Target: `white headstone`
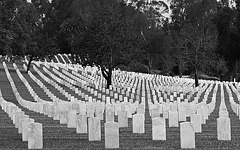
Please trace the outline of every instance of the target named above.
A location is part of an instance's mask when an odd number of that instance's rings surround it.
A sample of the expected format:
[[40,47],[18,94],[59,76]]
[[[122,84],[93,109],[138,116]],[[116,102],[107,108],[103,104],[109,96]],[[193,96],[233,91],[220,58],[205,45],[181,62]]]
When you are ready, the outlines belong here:
[[155,140],[166,140],[166,130],[165,119],[160,117],[154,117],[156,118],[152,118],[152,139]]
[[192,124],[193,122],[194,128],[195,133],[203,132],[202,131],[201,120],[201,116],[198,114],[194,114],[190,116],[192,117],[190,118],[191,122]]
[[112,122],[108,122],[104,124],[105,126],[105,148],[119,148],[119,128],[118,123]]
[[83,115],[80,114],[76,115],[76,132],[79,133],[87,133],[87,119],[86,115]]
[[88,129],[89,141],[100,141],[101,139],[101,128],[100,119],[98,117],[94,117],[92,118],[88,118]]
[[182,149],[195,148],[195,138],[194,125],[192,123],[188,122],[184,122],[180,123],[180,139],[181,147]]
[[169,113],[169,120],[168,118],[169,122],[169,127],[178,127],[179,126],[178,123],[178,111],[170,110]]
[[217,132],[218,140],[231,140],[231,129],[230,118],[226,117],[221,117],[217,119]]
[[40,123],[30,123],[32,124],[28,124],[28,149],[42,149],[43,147],[43,133],[42,124]]
[[76,128],[76,111],[74,110],[69,110],[68,113],[68,120],[67,127],[70,128]]
[[133,115],[133,133],[144,133],[145,132],[144,123],[144,115],[140,114],[137,114]]
[[128,120],[127,115],[127,111],[123,110],[119,111],[118,112],[118,120],[119,128],[122,127],[128,127]]

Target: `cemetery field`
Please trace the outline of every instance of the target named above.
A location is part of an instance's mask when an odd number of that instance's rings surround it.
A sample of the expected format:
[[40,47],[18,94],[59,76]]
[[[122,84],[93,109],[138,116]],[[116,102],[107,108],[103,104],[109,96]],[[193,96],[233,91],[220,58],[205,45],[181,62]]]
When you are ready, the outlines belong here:
[[[181,134],[192,135],[183,138],[190,139],[186,148],[194,144],[194,149],[240,149],[240,137],[239,96],[240,87],[238,83],[233,83],[200,80],[200,88],[194,88],[193,81],[189,79],[184,79],[165,77],[152,77],[149,75],[121,72],[116,70],[113,76],[113,85],[109,90],[104,88],[106,83],[100,73],[96,71],[91,71],[91,68],[84,69],[80,67],[63,64],[56,60],[57,63],[37,62],[33,63],[29,73],[25,71],[26,63],[14,63],[7,62],[4,58],[0,58],[0,87],[1,91],[0,98],[0,149],[33,149],[39,147],[38,142],[42,141],[42,149],[105,149],[107,145],[123,149],[179,149],[184,148],[182,141]],[[202,128],[198,133],[191,123],[192,129],[187,128],[187,133],[181,131],[181,126],[183,122],[189,122],[193,123],[191,116],[196,115],[202,118],[199,120]],[[118,130],[110,129],[105,134],[105,122],[111,123],[116,122]],[[230,130],[228,127],[228,123],[224,122],[219,130],[217,118],[226,119],[230,118]],[[42,126],[40,130],[36,129],[30,136],[29,129],[29,125],[34,124],[37,128],[38,122]],[[85,118],[86,127],[81,124],[78,126],[76,116]],[[94,123],[89,127],[90,123],[87,119],[95,118],[100,125],[96,129]],[[153,127],[153,121],[157,118],[164,119],[165,126],[160,123]],[[141,121],[134,124],[135,114],[143,118],[143,123],[140,127]],[[24,123],[26,120],[26,140],[23,142],[25,132]],[[106,112],[108,111],[112,113],[109,118]],[[63,112],[67,112],[67,116],[61,116]],[[60,62],[64,63],[68,60],[65,58]],[[184,117],[180,121],[180,114]],[[173,119],[176,112],[178,116]],[[93,134],[88,130],[93,130]],[[109,133],[109,137],[104,135]],[[157,138],[153,139],[153,134]],[[106,144],[106,140],[111,142]],[[81,131],[85,133],[76,133]],[[33,119],[31,123],[29,119]],[[162,132],[164,128],[166,132]],[[22,119],[26,117],[27,120]]]

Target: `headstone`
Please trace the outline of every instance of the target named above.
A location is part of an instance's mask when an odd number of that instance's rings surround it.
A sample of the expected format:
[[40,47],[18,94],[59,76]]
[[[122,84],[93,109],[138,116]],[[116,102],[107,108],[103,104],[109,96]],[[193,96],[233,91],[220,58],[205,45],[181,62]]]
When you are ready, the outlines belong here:
[[20,121],[19,123],[19,118],[24,115],[24,112],[22,111],[17,111],[15,114],[14,119],[15,117],[15,128],[18,128]]
[[165,119],[160,117],[155,117],[153,118],[152,119],[152,140],[166,140],[166,130]]
[[87,107],[86,109],[86,104],[85,103],[81,103],[79,104],[80,110],[80,114],[82,115],[86,115],[86,114],[87,110],[86,112]]
[[114,109],[110,108],[106,109],[106,122],[114,122]]
[[27,115],[22,115],[21,117],[20,115],[18,129],[18,133],[22,133],[22,127],[23,129],[22,122],[27,119],[29,120],[29,116]]
[[101,105],[97,106],[95,108],[95,117],[97,117],[101,120],[103,120],[103,109]]
[[145,114],[144,105],[140,104],[137,108],[137,114],[143,114],[144,115]]
[[180,124],[180,138],[181,148],[184,149],[189,149],[193,148],[191,149],[195,148],[195,140],[194,125],[192,123],[188,122],[183,122],[181,123]]
[[28,149],[42,149],[43,147],[43,133],[42,124],[40,123],[30,123],[32,124],[28,124]]
[[179,117],[178,115],[179,119],[178,117],[179,121],[186,121],[186,110],[184,109],[179,109],[178,111]]
[[151,110],[151,116],[152,118],[159,117],[160,117],[160,112],[159,108],[155,108]]
[[119,128],[124,127],[128,127],[128,120],[127,115],[127,111],[123,110],[119,111],[118,112],[118,120]]
[[170,110],[169,113],[169,120],[168,118],[169,122],[169,127],[178,127],[179,126],[178,123],[178,111],[176,111]]
[[101,128],[100,119],[98,117],[94,117],[92,118],[88,118],[88,129],[89,141],[100,141],[101,139]]
[[75,113],[80,113],[80,108],[78,103],[72,103],[72,110],[75,110],[77,112]]
[[28,139],[28,125],[35,122],[34,121],[33,119],[26,118],[28,119],[24,119],[22,122],[22,141],[27,141]]
[[119,148],[119,128],[118,123],[112,122],[108,122],[104,124],[105,128],[105,148]]
[[221,117],[217,119],[217,134],[218,140],[231,140],[231,129],[230,118],[226,117]]
[[74,110],[69,110],[68,113],[68,120],[67,127],[70,128],[76,128],[76,111]]
[[58,106],[54,106],[53,120],[59,120],[59,107]]
[[133,133],[144,133],[145,132],[144,125],[144,115],[140,114],[137,114],[133,115]]
[[94,109],[93,104],[88,104],[86,105],[87,117],[94,117]]
[[190,116],[192,117],[190,118],[191,122],[192,124],[193,122],[194,128],[195,133],[203,132],[202,131],[201,120],[201,116],[198,114],[194,114]]
[[59,113],[60,124],[67,124],[68,122],[68,111],[66,110],[60,110]]
[[79,133],[87,133],[87,119],[86,115],[83,115],[80,114],[76,115],[76,132]]
[[168,105],[164,105],[163,108],[163,118],[168,118],[169,116],[170,106]]

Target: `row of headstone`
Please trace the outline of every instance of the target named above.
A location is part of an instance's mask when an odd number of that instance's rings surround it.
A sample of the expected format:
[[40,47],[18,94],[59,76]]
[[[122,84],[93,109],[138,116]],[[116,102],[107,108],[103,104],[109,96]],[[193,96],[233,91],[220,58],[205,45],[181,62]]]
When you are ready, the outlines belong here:
[[231,128],[230,117],[229,119],[227,108],[225,103],[224,88],[223,90],[224,83],[222,83],[220,84],[221,96],[221,101],[219,111],[219,118],[217,118],[217,132],[218,140],[231,140]]
[[[135,125],[132,126],[136,126],[136,128],[133,128],[133,131],[134,129],[139,129],[140,128],[139,125],[138,125],[135,123]],[[143,131],[141,131],[139,130],[140,133],[144,132],[144,123],[143,123],[143,128],[142,127]],[[133,117],[133,120],[134,120],[135,116]],[[142,119],[143,121],[144,122],[144,119]],[[137,116],[139,116],[138,114]],[[135,133],[137,133],[136,131]],[[134,124],[134,121],[133,124]],[[143,115],[142,116],[143,116]],[[143,118],[143,117],[142,117]]]
[[[76,126],[73,124],[75,123],[74,118],[76,117],[70,117],[75,115],[75,112],[73,111],[71,111],[67,113],[69,115],[67,116],[66,117],[66,112],[64,115],[60,115],[60,121],[61,123],[61,118],[63,118],[63,120],[67,120],[69,124],[68,123],[68,127],[72,127]],[[89,119],[89,139],[91,142],[92,138],[90,137],[100,137],[98,136],[90,136],[95,133],[96,133],[97,130],[98,132],[99,126],[98,127],[99,124],[95,122],[97,121],[93,121],[93,122],[92,124],[90,120],[92,119]],[[32,106],[37,104],[34,104],[36,103],[30,102],[23,101],[23,102],[25,106],[27,105],[29,109],[33,109],[37,107]],[[50,115],[46,113],[50,111],[44,112],[49,109],[44,109],[44,107],[45,105],[39,108],[43,108],[44,113],[48,115]],[[93,130],[90,129],[92,128]],[[70,115],[71,114],[73,115]],[[61,117],[62,116],[64,117]]]
[[[28,149],[42,149],[43,147],[43,134],[42,125],[43,124],[34,122],[34,119],[29,118],[29,116],[27,115],[19,108],[14,104],[10,102],[5,101],[2,96],[1,94],[0,96],[0,104],[3,110],[6,112],[13,122],[14,125],[15,123],[15,128],[19,129],[18,130],[18,133],[22,134],[22,141],[27,141],[28,143]],[[1,89],[0,92],[1,93]]]

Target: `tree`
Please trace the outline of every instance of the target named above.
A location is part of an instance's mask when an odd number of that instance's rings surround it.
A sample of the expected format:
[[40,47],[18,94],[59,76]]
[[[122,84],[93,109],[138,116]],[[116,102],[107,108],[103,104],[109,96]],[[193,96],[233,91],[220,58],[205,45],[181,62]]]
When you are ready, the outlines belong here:
[[[173,52],[175,52],[175,57],[179,57],[176,59],[180,69],[189,68],[194,71],[195,77],[195,85],[198,86],[198,70],[204,71],[210,74],[215,74],[212,72],[217,72],[216,69],[216,65],[218,61],[223,63],[220,63],[222,68],[226,68],[225,65],[224,60],[218,55],[216,50],[218,41],[217,42],[218,35],[216,26],[213,23],[213,19],[217,11],[217,1],[207,0],[182,0],[178,1],[176,0],[171,1],[172,15],[172,22],[170,26],[170,30],[172,34],[174,40],[173,47]],[[215,70],[216,71],[211,71],[211,69]]]
[[233,77],[237,77],[237,71],[236,73],[237,67],[237,63],[240,57],[240,50],[239,52],[240,44],[240,36],[239,27],[240,17],[239,4],[237,0],[236,3],[236,8],[232,7],[229,6],[228,2],[224,1],[220,1],[219,5],[218,6],[218,10],[213,20],[217,27],[218,33],[218,53],[227,61],[228,71],[229,69],[228,75]]
[[176,39],[175,46],[176,50],[181,60],[194,70],[195,83],[195,87],[199,85],[198,76],[198,70],[205,71],[203,72],[208,72],[214,70],[219,73],[220,72],[224,72],[226,67],[225,66],[225,61],[218,56],[216,52],[217,44],[217,36],[216,31],[212,33],[213,29],[209,29],[205,31],[205,34],[202,34],[201,30],[191,24],[184,25],[177,37],[174,38]]
[[81,63],[84,65],[96,65],[101,69],[103,76],[107,81],[107,89],[111,84],[112,72],[115,67],[121,64],[128,64],[131,60],[134,55],[133,54],[139,49],[141,44],[143,40],[140,36],[140,33],[136,33],[134,29],[133,22],[130,16],[124,15],[122,9],[127,9],[126,5],[110,0],[99,0],[99,5],[96,5],[94,11],[91,16],[91,21],[84,34],[82,40],[78,46],[78,53],[81,58]]
[[[7,48],[5,48],[5,53],[10,55],[25,56],[29,56],[28,66],[27,71],[29,70],[32,60],[41,58],[41,57],[58,52],[56,44],[56,38],[53,36],[50,37],[48,33],[44,31],[43,14],[37,9],[33,3],[30,3],[25,0],[19,0],[13,1],[4,1],[1,5],[4,11],[5,15],[1,16],[1,21],[4,20],[7,22],[2,26],[6,29],[0,30],[5,34],[2,39],[7,37],[8,41],[5,40],[5,45],[6,43]],[[7,11],[10,15],[6,15]]]
[[147,33],[143,34],[141,31],[141,34],[143,37],[146,43],[144,48],[146,52],[145,53],[146,57],[147,56],[149,71],[149,73],[151,73],[153,68],[153,66],[156,70],[158,66],[161,61],[164,62],[164,57],[169,54],[169,49],[171,40],[169,36],[165,34],[163,30],[159,27],[152,27],[145,31]]

